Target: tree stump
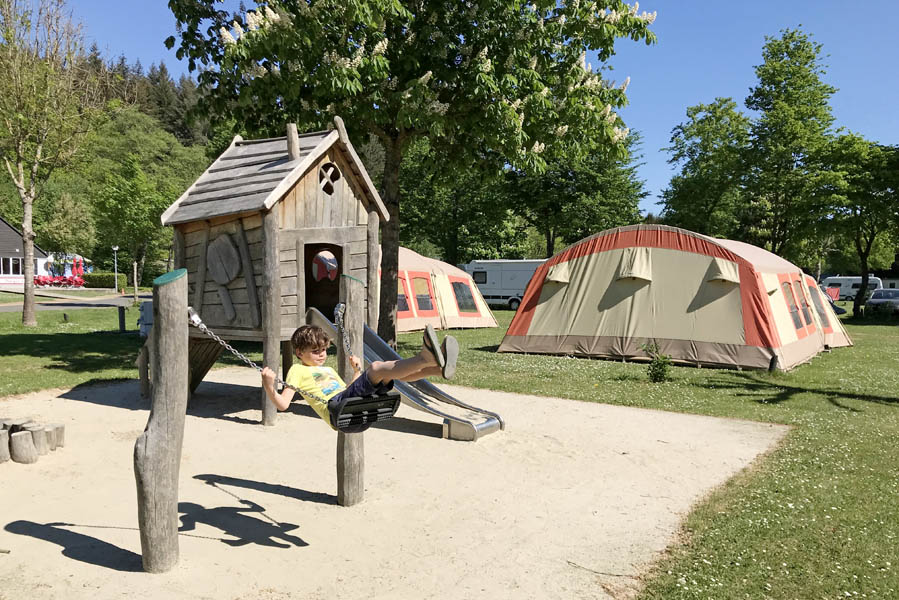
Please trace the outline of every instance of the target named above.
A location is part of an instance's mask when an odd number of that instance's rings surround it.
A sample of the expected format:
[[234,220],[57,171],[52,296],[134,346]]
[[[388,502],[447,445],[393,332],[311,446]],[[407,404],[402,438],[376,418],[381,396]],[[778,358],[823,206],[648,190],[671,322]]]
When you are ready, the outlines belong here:
[[51,451],[55,451],[57,447],[56,440],[56,434],[54,426],[46,426],[44,429],[48,446]]
[[178,561],[178,479],[188,395],[189,370],[188,355],[187,271],[182,269],[160,276],[154,281],[153,298],[154,328],[150,350],[150,369],[153,374],[151,385],[151,411],[145,431],[136,439],[134,451],[134,469],[137,489],[139,522],[143,567],[146,572],[159,573],[170,570]]
[[55,431],[56,447],[65,447],[65,425],[61,424],[53,424],[52,426]]
[[10,460],[9,433],[7,429],[0,428],[0,463],[6,462]]
[[10,432],[10,435],[24,430],[27,425],[33,424],[33,420],[30,418],[20,418],[18,419],[14,419],[9,421],[7,428]]
[[29,426],[28,430],[32,436],[34,447],[39,455],[46,455],[50,451],[44,426],[40,425]]
[[10,456],[14,462],[26,464],[31,464],[37,462],[38,458],[38,453],[34,446],[32,434],[28,431],[20,431],[11,434],[9,445]]

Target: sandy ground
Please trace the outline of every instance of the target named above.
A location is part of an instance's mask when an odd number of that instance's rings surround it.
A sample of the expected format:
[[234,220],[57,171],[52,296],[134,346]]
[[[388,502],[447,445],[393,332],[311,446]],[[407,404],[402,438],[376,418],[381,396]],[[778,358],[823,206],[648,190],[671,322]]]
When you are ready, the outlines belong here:
[[0,463],[0,550],[0,599],[237,598],[627,598],[639,588],[639,577],[674,539],[680,521],[691,505],[777,443],[787,430],[780,426],[452,387],[446,389],[466,401],[501,413],[507,428],[473,443],[440,439],[440,420],[403,406],[396,418],[366,432],[366,489],[363,503],[347,509],[336,504],[335,435],[302,404],[281,415],[275,428],[258,425],[259,380],[252,369],[232,368],[214,371],[200,388],[188,411],[180,476],[180,562],[170,573],[153,575],[142,572],[132,457],[134,442],[146,424],[149,408],[140,400],[136,381],[0,399],[0,415],[66,424],[66,446],[41,457],[35,465]]

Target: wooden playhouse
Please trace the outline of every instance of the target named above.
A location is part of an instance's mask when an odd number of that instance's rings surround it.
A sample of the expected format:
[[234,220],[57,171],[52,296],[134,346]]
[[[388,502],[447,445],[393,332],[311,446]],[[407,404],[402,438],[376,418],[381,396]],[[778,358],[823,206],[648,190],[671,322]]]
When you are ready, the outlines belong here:
[[[293,356],[289,340],[295,328],[304,323],[307,308],[314,307],[329,315],[338,301],[343,301],[373,328],[378,325],[379,222],[388,220],[388,212],[347,136],[341,120],[335,116],[335,130],[298,134],[295,125],[287,125],[287,137],[243,141],[240,135],[162,216],[162,224],[174,227],[175,267],[188,269],[188,301],[210,329],[226,340],[262,340],[265,365],[276,369],[281,354],[285,375]],[[194,391],[222,351],[222,346],[191,327],[189,348],[190,390]],[[274,424],[274,407],[265,400],[263,391],[263,423]],[[355,292],[347,292],[347,280],[359,285]]]

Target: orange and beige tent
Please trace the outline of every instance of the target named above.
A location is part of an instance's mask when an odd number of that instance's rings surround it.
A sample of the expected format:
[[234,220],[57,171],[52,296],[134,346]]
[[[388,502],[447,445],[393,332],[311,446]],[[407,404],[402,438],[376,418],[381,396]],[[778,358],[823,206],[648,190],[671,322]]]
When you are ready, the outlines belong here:
[[852,345],[848,335],[813,281],[795,265],[763,249],[741,242],[717,239],[673,227],[652,225],[636,225],[604,231],[578,242],[547,260],[535,273],[498,351],[572,355],[621,359],[647,359],[643,344],[654,343],[677,363],[727,367],[788,369],[809,360],[827,347]]
[[438,329],[498,327],[496,320],[470,275],[461,269],[444,262],[422,256],[406,248],[399,247],[397,317],[397,332],[422,330],[429,324]]

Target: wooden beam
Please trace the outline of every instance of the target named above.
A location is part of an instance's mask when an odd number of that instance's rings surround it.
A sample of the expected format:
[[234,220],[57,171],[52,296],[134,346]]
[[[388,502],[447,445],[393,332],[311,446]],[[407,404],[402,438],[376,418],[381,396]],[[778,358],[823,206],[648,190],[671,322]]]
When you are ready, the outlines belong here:
[[376,209],[372,208],[368,214],[367,241],[367,292],[366,296],[367,324],[372,330],[377,331],[379,311],[380,259],[380,247],[379,234],[380,218]]
[[253,327],[257,328],[261,326],[261,318],[259,302],[255,282],[255,275],[245,231],[241,220],[239,220],[239,225],[237,234],[238,242],[238,247],[241,260],[244,277],[247,287],[248,299],[250,306]]
[[159,573],[170,570],[178,562],[178,484],[188,392],[188,367],[187,274],[185,270],[178,270],[158,277],[154,282],[153,295],[154,326],[150,354],[151,370],[153,374],[150,416],[146,427],[135,443],[133,459],[137,490],[138,510],[143,566],[146,572]]
[[200,246],[198,257],[198,266],[195,275],[194,286],[194,292],[192,306],[196,312],[202,316],[201,310],[203,303],[205,287],[207,255],[210,229],[207,225],[202,231]]
[[[263,214],[263,246],[264,250],[263,275],[264,286],[263,291],[263,365],[270,368],[277,373],[279,365],[281,326],[280,260],[279,237],[280,226],[277,209],[274,207]],[[262,416],[262,424],[272,427],[276,421],[277,411],[275,406],[270,402],[264,389],[261,392]]]
[[[338,432],[337,454],[338,503],[342,506],[352,506],[362,501],[364,493],[364,433],[350,433]],[[340,276],[339,300],[347,305],[344,320],[345,332],[349,339],[349,344],[352,354],[361,359],[363,355],[363,329],[365,288],[362,283],[350,277]],[[353,374],[353,370],[342,341],[337,339],[339,372],[345,381],[351,381]]]

